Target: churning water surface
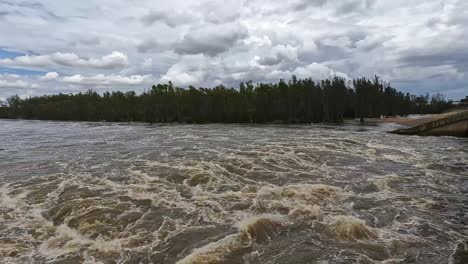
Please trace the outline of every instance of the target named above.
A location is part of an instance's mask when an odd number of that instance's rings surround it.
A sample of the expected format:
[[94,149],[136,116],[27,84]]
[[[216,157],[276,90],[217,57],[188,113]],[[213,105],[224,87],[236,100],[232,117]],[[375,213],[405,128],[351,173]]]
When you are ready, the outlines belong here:
[[254,126],[232,125],[161,125],[24,121],[0,121],[0,263],[244,263],[425,263],[467,263],[468,219],[468,140],[459,138],[403,136],[388,134],[385,126],[366,127],[350,124],[339,126],[315,125],[293,126],[265,125]]

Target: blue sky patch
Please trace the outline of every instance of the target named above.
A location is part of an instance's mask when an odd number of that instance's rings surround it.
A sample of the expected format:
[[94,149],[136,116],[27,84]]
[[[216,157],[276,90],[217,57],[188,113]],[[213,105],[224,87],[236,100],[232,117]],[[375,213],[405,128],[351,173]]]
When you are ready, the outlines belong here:
[[10,68],[0,67],[0,74],[8,74],[27,75],[43,75],[47,72],[42,71],[38,71],[23,69],[18,69]]
[[6,58],[12,59],[17,57],[20,56],[27,55],[24,53],[14,51],[10,51],[3,48],[0,48],[0,59],[8,59]]

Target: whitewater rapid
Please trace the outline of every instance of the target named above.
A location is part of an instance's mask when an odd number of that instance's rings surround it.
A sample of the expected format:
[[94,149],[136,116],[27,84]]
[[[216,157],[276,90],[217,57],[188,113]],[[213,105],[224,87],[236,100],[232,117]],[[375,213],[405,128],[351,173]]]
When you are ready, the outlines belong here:
[[283,126],[279,125],[159,125],[71,122],[17,121],[0,120],[0,263],[250,263],[383,263],[468,263],[468,211],[468,140],[459,138],[402,136],[385,133],[390,126],[360,126],[356,124]]

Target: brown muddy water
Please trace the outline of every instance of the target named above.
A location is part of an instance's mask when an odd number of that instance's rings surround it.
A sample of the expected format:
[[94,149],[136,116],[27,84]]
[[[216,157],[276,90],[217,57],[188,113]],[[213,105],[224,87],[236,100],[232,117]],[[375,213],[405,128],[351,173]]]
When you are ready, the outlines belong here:
[[230,125],[160,125],[92,123],[74,123],[0,120],[0,263],[251,263],[318,263],[322,264],[345,263],[468,263],[468,140],[459,138],[402,136],[385,133],[393,125],[365,126],[350,124],[339,126],[315,125],[293,126],[264,125],[254,126]]

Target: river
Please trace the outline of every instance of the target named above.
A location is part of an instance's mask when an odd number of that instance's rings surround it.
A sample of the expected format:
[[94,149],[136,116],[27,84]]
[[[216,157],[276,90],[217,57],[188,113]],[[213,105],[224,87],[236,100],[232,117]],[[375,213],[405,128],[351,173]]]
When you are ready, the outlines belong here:
[[362,126],[352,123],[340,125],[162,125],[70,122],[19,121],[0,120],[0,263],[251,263],[318,263],[323,264],[346,263],[467,263],[468,219],[468,138],[402,136],[385,133],[393,125]]

